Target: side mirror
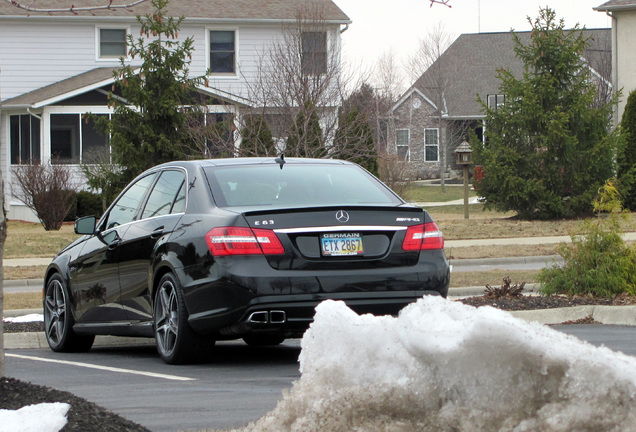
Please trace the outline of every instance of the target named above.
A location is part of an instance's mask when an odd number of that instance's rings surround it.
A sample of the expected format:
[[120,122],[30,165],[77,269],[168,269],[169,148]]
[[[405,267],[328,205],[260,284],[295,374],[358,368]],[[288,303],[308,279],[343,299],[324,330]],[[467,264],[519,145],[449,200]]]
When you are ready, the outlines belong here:
[[94,216],[87,216],[78,219],[75,221],[74,230],[75,234],[90,235],[94,234],[96,226],[97,218]]

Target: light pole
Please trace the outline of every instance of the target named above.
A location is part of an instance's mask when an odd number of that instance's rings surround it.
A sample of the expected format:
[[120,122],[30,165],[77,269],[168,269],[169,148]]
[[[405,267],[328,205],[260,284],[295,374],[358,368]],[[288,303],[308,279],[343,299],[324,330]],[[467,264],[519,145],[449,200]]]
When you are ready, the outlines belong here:
[[465,140],[455,149],[456,160],[456,164],[463,167],[463,175],[464,197],[464,218],[467,219],[469,218],[468,196],[468,171],[470,163],[470,155],[472,151],[468,142]]

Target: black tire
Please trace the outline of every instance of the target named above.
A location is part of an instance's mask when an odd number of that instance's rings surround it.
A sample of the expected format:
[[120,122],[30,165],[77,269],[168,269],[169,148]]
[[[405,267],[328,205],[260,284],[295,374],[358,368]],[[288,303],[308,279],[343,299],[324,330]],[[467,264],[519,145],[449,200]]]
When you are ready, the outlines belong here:
[[192,330],[187,321],[188,315],[185,305],[181,286],[177,278],[173,274],[169,273],[161,277],[155,298],[154,309],[154,330],[158,354],[166,364],[181,364],[203,360],[214,346],[214,340],[208,340],[198,335]]
[[253,334],[249,335],[246,335],[243,339],[245,343],[251,346],[273,346],[278,345],[285,341],[285,337],[281,334]]
[[48,280],[43,301],[45,334],[48,343],[51,349],[56,352],[86,352],[92,347],[95,337],[94,335],[77,335],[73,329],[75,321],[71,310],[69,293],[65,282],[59,274],[55,274]]

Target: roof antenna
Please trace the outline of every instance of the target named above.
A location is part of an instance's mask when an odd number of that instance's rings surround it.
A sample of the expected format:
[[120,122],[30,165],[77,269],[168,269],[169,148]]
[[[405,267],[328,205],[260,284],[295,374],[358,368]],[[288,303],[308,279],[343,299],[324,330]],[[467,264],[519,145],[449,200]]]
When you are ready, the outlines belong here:
[[280,156],[275,159],[275,162],[279,164],[281,170],[283,169],[283,165],[286,163],[284,155],[284,153],[283,152]]

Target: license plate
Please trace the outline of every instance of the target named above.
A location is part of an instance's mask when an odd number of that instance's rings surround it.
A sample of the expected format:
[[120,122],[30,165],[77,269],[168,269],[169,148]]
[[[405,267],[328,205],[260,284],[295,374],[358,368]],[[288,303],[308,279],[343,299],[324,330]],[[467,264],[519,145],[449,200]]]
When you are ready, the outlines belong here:
[[348,256],[363,255],[363,247],[362,238],[359,233],[329,233],[321,235],[321,248],[323,256]]

